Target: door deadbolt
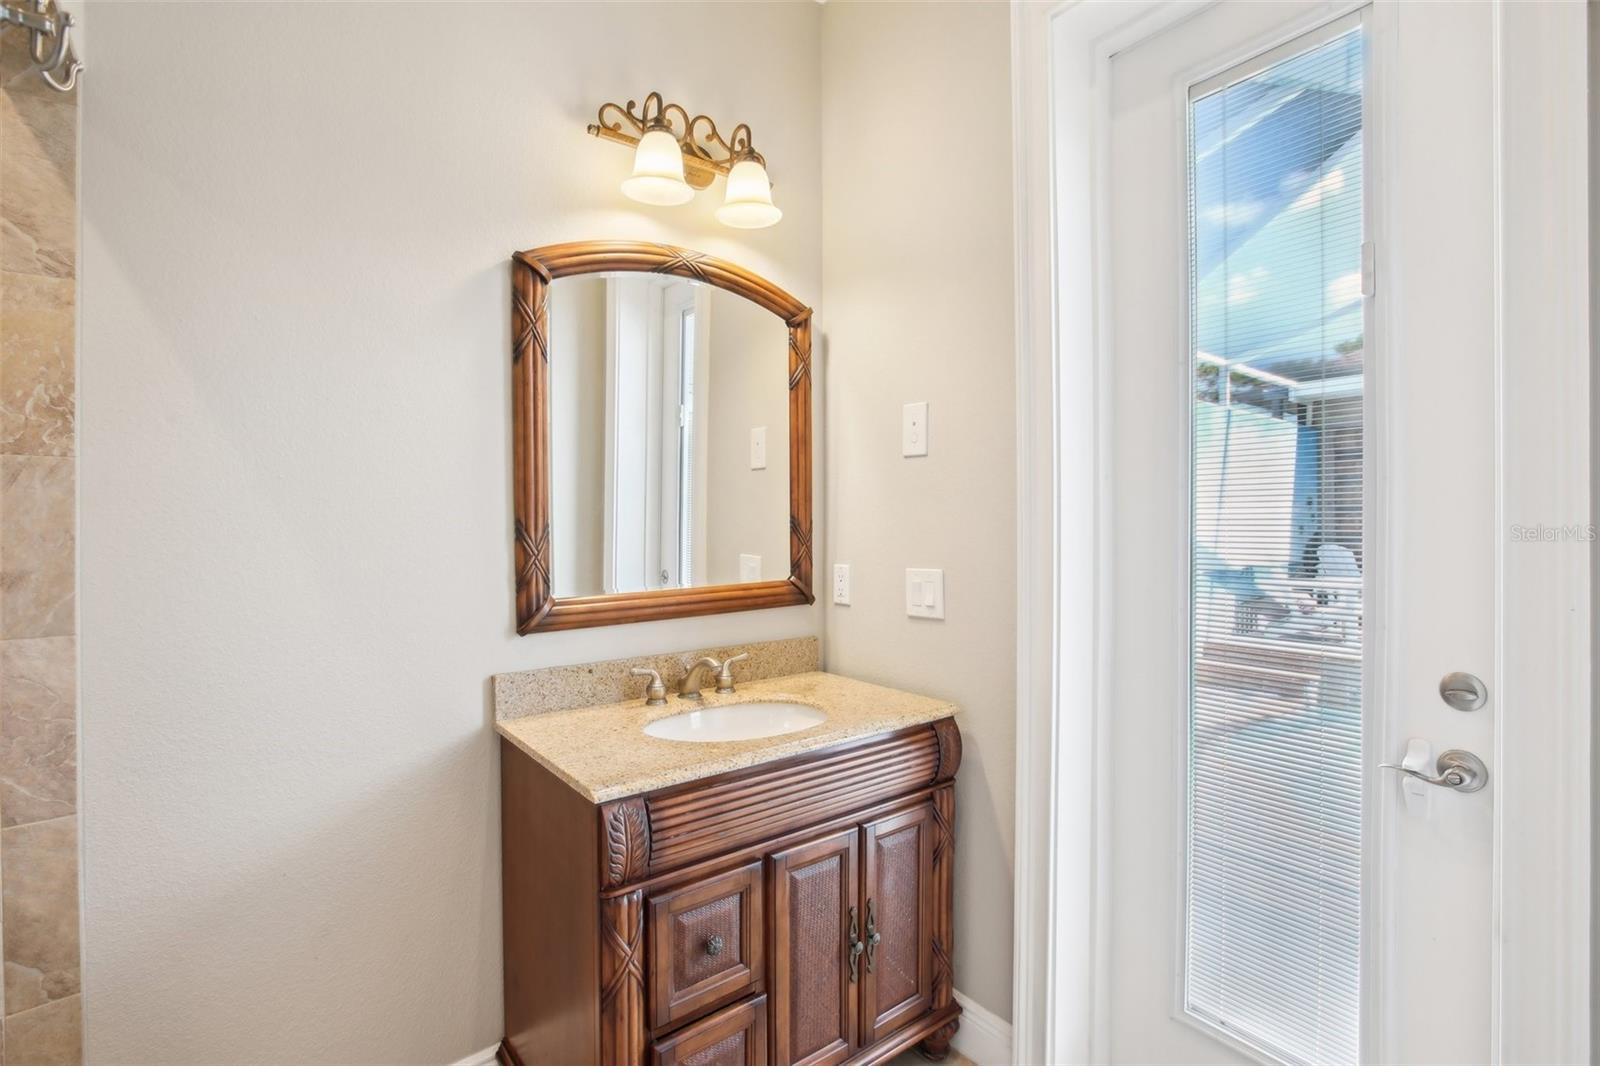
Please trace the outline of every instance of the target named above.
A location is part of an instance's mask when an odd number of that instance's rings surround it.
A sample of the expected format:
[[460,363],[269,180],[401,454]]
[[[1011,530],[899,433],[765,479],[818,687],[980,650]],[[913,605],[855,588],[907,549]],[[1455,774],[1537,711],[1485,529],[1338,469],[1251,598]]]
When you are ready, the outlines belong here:
[[1459,711],[1468,712],[1478,710],[1486,704],[1488,697],[1488,690],[1482,681],[1474,675],[1464,672],[1453,672],[1444,676],[1439,683],[1439,695],[1446,704]]

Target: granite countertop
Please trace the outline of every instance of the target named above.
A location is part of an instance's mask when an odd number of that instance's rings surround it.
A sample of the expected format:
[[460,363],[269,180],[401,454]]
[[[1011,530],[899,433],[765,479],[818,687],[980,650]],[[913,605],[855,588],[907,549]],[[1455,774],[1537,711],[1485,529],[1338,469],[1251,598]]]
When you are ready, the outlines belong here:
[[[667,706],[646,707],[641,700],[545,712],[496,721],[497,731],[592,802],[604,802],[832,746],[848,740],[926,723],[955,715],[958,707],[948,702],[823,672],[809,672],[740,683],[736,694],[716,695],[708,682],[703,701],[694,703],[669,695]],[[642,732],[648,722],[698,709],[759,700],[811,704],[827,713],[826,721],[802,731],[748,741],[688,742],[657,739]]]

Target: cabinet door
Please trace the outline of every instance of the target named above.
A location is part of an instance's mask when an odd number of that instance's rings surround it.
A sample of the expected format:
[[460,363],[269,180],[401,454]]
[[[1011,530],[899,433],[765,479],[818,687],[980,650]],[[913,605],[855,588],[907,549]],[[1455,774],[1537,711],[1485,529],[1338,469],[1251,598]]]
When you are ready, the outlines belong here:
[[765,996],[757,996],[731,1006],[685,1028],[655,1044],[652,1053],[652,1066],[767,1066],[767,1002]]
[[933,838],[935,827],[931,804],[866,824],[863,830],[863,938],[866,948],[862,962],[862,1043],[872,1043],[932,1008]]
[[654,1027],[661,1030],[715,1006],[759,989],[763,977],[762,868],[758,860],[728,873],[652,895],[648,901],[650,938],[647,952],[651,977],[651,1016]]
[[848,1058],[856,1045],[860,956],[850,950],[860,939],[858,832],[852,828],[770,856],[769,881],[771,888],[772,1041],[774,1066],[831,1066]]

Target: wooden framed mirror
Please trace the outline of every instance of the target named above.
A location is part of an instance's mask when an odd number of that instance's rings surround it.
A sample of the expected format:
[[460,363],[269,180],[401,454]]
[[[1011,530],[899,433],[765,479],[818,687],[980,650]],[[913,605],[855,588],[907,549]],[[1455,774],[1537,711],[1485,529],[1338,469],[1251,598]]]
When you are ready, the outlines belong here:
[[[811,310],[786,292],[747,270],[709,255],[655,243],[588,240],[516,252],[512,262],[512,373],[515,539],[515,603],[519,634],[812,603]],[[778,424],[786,407],[787,432]]]

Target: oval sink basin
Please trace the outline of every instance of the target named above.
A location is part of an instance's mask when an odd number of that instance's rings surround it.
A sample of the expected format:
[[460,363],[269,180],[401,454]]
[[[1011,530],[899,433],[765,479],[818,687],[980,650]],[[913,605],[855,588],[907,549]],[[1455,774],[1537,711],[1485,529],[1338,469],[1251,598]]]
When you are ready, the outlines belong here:
[[649,736],[676,741],[717,742],[760,739],[804,730],[823,722],[827,716],[823,711],[803,704],[782,702],[749,702],[699,709],[656,720],[646,725],[643,731]]

